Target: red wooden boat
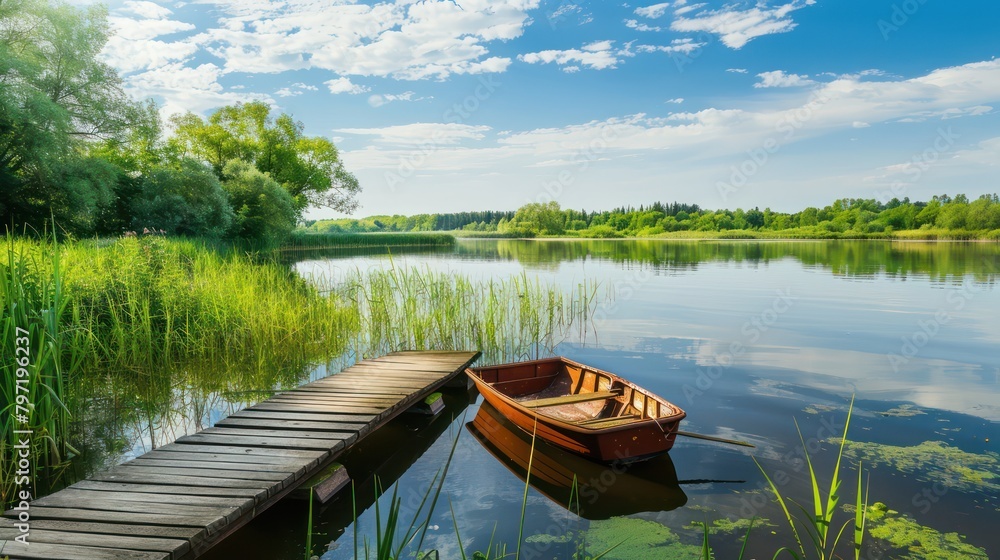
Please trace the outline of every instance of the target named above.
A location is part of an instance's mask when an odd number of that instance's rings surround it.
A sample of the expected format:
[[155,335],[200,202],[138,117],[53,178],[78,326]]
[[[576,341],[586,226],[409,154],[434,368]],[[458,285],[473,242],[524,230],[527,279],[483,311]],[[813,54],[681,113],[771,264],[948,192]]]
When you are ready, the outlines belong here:
[[666,452],[673,446],[680,422],[687,414],[679,407],[614,374],[586,366],[562,357],[470,369],[466,370],[485,399],[519,428],[554,445],[600,462],[630,462],[643,460]]

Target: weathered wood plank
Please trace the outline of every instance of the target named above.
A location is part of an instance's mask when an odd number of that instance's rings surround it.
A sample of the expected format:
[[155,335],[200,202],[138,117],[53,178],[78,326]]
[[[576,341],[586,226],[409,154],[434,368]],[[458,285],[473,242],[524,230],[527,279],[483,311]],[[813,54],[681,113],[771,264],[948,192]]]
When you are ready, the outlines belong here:
[[315,440],[286,437],[269,437],[246,435],[237,435],[210,433],[198,433],[178,439],[178,443],[185,444],[204,444],[239,445],[243,444],[280,449],[331,450],[344,448],[344,440],[335,441],[337,445],[331,446],[331,440]]
[[158,466],[141,463],[130,462],[120,466],[113,471],[117,473],[123,473],[132,475],[145,474],[163,474],[187,476],[203,476],[215,478],[222,478],[244,480],[256,480],[266,482],[280,482],[292,477],[293,473],[281,473],[246,470],[235,470],[207,469],[196,463],[189,463],[184,466]]
[[169,559],[170,555],[164,552],[129,550],[121,550],[110,548],[86,547],[60,544],[32,543],[28,545],[23,545],[17,542],[0,540],[0,554],[7,557],[11,560],[84,560],[158,560]]
[[341,422],[356,425],[368,425],[379,415],[373,414],[349,414],[341,412],[334,414],[277,412],[248,409],[232,415],[228,419],[238,418],[259,419],[280,419],[295,420],[318,421]]
[[[191,549],[188,540],[148,537],[116,536],[112,539],[105,535],[46,530],[31,530],[28,537],[29,541],[29,547],[39,543],[71,545],[104,548],[122,549],[140,551],[150,551],[181,555]],[[16,529],[0,528],[0,540],[13,540],[19,533]]]
[[266,481],[260,481],[235,479],[220,477],[171,475],[163,474],[158,474],[154,471],[148,472],[138,470],[129,472],[111,471],[94,475],[90,480],[116,482],[186,486],[201,486],[213,488],[242,488],[265,489],[272,485]]
[[268,418],[230,418],[217,422],[216,426],[221,427],[256,428],[280,430],[315,430],[323,432],[350,432],[366,433],[368,424],[350,424],[335,422],[292,420],[283,420]]
[[152,493],[174,496],[201,496],[246,498],[253,499],[266,494],[266,489],[254,487],[247,488],[237,487],[199,486],[163,484],[152,484],[129,482],[105,481],[90,479],[75,483],[68,488],[125,493],[133,492]]
[[32,519],[31,524],[32,530],[40,530],[109,535],[174,539],[179,539],[189,541],[204,532],[204,528],[162,526],[158,525],[146,525],[107,523],[38,519]]

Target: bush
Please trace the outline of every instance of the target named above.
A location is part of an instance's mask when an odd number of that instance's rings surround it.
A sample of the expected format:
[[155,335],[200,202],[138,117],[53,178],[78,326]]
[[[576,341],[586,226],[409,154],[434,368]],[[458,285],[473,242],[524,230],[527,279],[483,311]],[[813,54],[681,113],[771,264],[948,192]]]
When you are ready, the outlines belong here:
[[223,236],[231,226],[234,217],[227,194],[211,170],[194,160],[184,160],[178,168],[162,167],[153,170],[139,180],[138,190],[131,201],[131,220],[129,227],[138,233],[145,229],[162,230],[170,235],[201,236],[216,238]]
[[601,238],[620,238],[625,236],[622,233],[607,225],[598,225],[585,230],[580,231],[580,237]]
[[281,185],[248,163],[236,160],[227,164],[223,171],[224,182],[223,186],[228,194],[235,215],[228,234],[233,238],[269,246],[276,246],[286,239],[294,228],[297,216],[294,199]]

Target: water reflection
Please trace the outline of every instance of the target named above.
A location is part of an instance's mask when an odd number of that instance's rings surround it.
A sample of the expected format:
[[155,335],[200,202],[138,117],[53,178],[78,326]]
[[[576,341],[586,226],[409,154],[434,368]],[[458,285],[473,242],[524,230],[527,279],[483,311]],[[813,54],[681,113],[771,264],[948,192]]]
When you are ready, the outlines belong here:
[[549,445],[540,440],[536,440],[532,451],[532,437],[513,425],[488,403],[483,403],[473,421],[466,424],[468,430],[484,448],[522,481],[527,478],[530,463],[530,485],[554,502],[588,520],[607,519],[611,517],[646,512],[671,511],[684,505],[688,499],[679,484],[675,468],[668,453],[639,464],[623,465],[602,465]]

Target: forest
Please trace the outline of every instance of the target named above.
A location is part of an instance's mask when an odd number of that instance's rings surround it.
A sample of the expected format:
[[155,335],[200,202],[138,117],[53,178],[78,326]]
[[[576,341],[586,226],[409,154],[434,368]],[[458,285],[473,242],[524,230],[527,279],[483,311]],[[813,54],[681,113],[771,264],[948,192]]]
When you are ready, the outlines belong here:
[[884,203],[874,199],[840,199],[822,208],[810,207],[794,213],[775,212],[770,209],[707,210],[693,204],[655,202],[649,206],[623,207],[607,211],[594,211],[563,209],[555,202],[526,204],[515,212],[471,212],[406,216],[376,216],[360,219],[343,219],[306,222],[306,230],[316,233],[431,231],[458,230],[460,235],[475,236],[526,237],[553,236],[600,238],[627,237],[777,237],[800,238],[889,238],[897,236],[911,238],[1000,239],[1000,200],[996,194],[984,195],[974,200],[960,194],[955,196],[937,195],[927,202],[893,199]]

